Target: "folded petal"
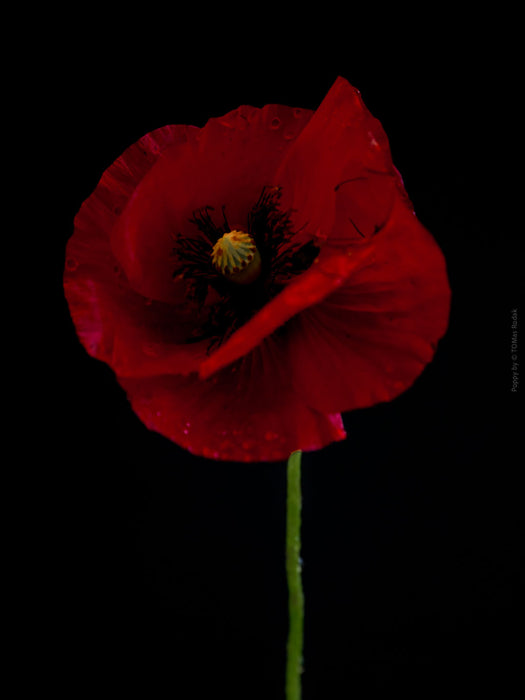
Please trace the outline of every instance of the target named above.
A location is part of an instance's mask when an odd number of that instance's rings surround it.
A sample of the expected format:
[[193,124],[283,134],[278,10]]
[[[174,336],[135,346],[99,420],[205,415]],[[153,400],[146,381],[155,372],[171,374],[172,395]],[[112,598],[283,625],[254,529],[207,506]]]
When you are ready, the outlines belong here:
[[340,414],[324,414],[310,408],[292,391],[286,369],[282,363],[282,352],[274,340],[268,340],[238,362],[207,380],[201,380],[195,373],[186,377],[163,376],[146,379],[117,378],[129,397],[132,408],[148,428],[160,433],[194,454],[218,460],[239,461],[285,461],[292,451],[299,449],[306,451],[315,450],[346,437]]
[[433,356],[438,342],[447,328],[450,303],[450,294],[444,258],[433,238],[402,203],[398,202],[386,229],[372,240],[373,254],[363,266],[355,269],[344,284],[321,302],[293,319],[287,347],[290,357],[293,386],[309,405],[321,411],[348,411],[392,399],[411,386]]
[[200,370],[201,377],[205,378],[246,354],[295,315],[306,308],[317,303],[343,284],[353,270],[363,264],[372,251],[368,247],[335,253],[323,252],[309,269],[292,282],[279,294],[229,338],[224,344],[202,363]]
[[400,177],[392,162],[388,141],[379,121],[372,116],[362,101],[359,91],[342,78],[338,78],[321,104],[284,157],[275,178],[283,193],[282,208],[293,210],[292,220],[296,229],[301,231],[305,226],[321,243],[345,245],[360,236],[366,238],[387,220],[395,197],[400,191],[404,194]]

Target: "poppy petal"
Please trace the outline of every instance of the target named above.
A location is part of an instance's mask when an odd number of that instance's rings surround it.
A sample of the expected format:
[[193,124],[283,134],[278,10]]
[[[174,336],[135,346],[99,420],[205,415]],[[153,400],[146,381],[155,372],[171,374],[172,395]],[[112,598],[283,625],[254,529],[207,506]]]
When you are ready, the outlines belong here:
[[[200,380],[196,374],[186,376],[162,376],[146,379],[118,378],[130,401],[132,408],[148,428],[160,433],[194,454],[219,460],[251,462],[286,460],[292,451],[299,449],[306,451],[316,450],[335,441],[345,439],[345,433],[340,414],[326,415],[308,407],[291,389],[281,362],[282,354],[270,339],[234,365],[216,374],[210,380]],[[275,387],[278,383],[279,395],[276,401]]]
[[197,211],[207,208],[216,226],[222,225],[225,216],[230,229],[246,227],[248,214],[259,197],[264,186],[272,185],[275,171],[290,145],[309,120],[311,112],[278,105],[267,105],[262,109],[244,106],[220,118],[210,119],[203,128],[189,132],[186,142],[179,142],[164,151],[149,172],[140,182],[112,232],[112,249],[123,267],[132,286],[148,296],[169,302],[175,264],[173,254],[176,236],[195,237],[200,231],[190,221]]
[[69,242],[64,275],[64,289],[71,316],[80,340],[90,355],[110,365],[115,372],[124,376],[144,376],[172,371],[184,373],[197,370],[205,355],[207,342],[185,344],[186,340],[194,329],[196,310],[187,305],[177,306],[146,298],[131,289],[125,276],[120,268],[112,263],[112,257],[107,248],[107,238],[90,234],[88,246],[78,230],[76,236]]
[[447,328],[450,303],[450,292],[443,255],[432,237],[402,203],[398,201],[388,228],[374,238],[373,255],[366,264],[355,270],[345,284],[317,305],[294,318],[287,348],[289,353],[294,389],[312,406],[322,411],[347,411],[392,399],[411,386],[435,353],[437,344]]
[[178,305],[159,302],[132,289],[126,276],[113,253],[110,241],[111,232],[134,192],[138,183],[153,166],[162,151],[178,143],[187,142],[187,127],[164,127],[147,135],[125,151],[123,155],[106,170],[93,194],[86,200],[75,218],[73,235],[67,243],[64,276],[64,291],[78,336],[90,355],[109,364],[117,372],[124,375],[157,374],[169,367],[175,367],[182,372],[195,371],[202,358],[199,354],[204,345],[180,346],[193,328],[195,313],[185,302],[185,285],[179,281],[172,282],[171,301]]
[[[75,248],[74,255],[79,257],[80,263],[94,240],[100,261],[111,260],[112,265],[118,264],[127,272],[126,266],[118,261],[118,251],[109,245],[122,216],[134,197],[139,184],[156,164],[162,153],[183,148],[198,130],[194,127],[180,126],[166,126],[147,134],[125,151],[104,173],[94,191],[84,203],[75,218],[75,230],[67,246]],[[185,289],[183,284],[175,284],[170,280],[171,284],[160,286],[159,280],[165,280],[162,275],[156,274],[150,279],[135,279],[128,277],[135,291],[146,297],[177,303],[182,302]],[[68,256],[73,256],[72,252],[68,249]]]
[[[347,221],[349,214],[338,200],[351,198],[357,209],[353,214],[360,229],[374,228],[386,221],[392,206],[396,187],[403,189],[399,175],[392,162],[388,141],[379,121],[372,116],[362,101],[359,91],[340,76],[335,82],[323,101],[284,158],[276,175],[276,183],[282,187],[282,207],[292,211],[292,221],[297,231],[305,227],[321,242],[346,244],[356,238],[356,231]],[[345,225],[340,227],[344,217]]]
[[284,325],[291,317],[313,304],[317,303],[344,283],[353,270],[361,265],[371,253],[370,249],[364,248],[336,253],[322,253],[311,267],[290,284],[277,296],[229,338],[224,344],[202,363],[199,376],[206,378],[247,353],[279,327]]

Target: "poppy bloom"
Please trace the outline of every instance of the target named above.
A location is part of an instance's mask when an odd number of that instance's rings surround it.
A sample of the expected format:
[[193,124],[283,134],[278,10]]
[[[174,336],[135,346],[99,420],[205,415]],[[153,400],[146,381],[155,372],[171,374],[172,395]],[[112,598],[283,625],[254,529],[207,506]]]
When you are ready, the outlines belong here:
[[261,108],[243,106],[198,128],[178,125],[159,128],[132,145],[107,170],[76,216],[74,233],[67,245],[64,278],[65,293],[79,338],[90,355],[110,365],[143,424],[196,454],[222,460],[249,461],[286,460],[293,450],[314,450],[346,437],[340,413],[392,399],[412,385],[434,353],[448,323],[450,295],[444,258],[433,238],[418,221],[391,158],[387,138],[379,122],[366,110],[358,90],[339,77],[316,111],[271,104]]

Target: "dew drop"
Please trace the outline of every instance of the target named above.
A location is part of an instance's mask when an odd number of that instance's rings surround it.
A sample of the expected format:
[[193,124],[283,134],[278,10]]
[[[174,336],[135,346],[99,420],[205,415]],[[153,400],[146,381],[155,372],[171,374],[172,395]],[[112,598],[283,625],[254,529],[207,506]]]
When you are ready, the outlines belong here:
[[281,120],[277,117],[274,117],[271,122],[270,125],[271,129],[275,130],[279,128],[281,124]]
[[77,259],[73,257],[71,257],[66,259],[65,264],[67,270],[72,272],[78,269],[79,264]]
[[264,439],[267,441],[271,441],[275,440],[279,437],[277,433],[271,431],[267,431],[264,435]]
[[294,139],[296,133],[289,131],[283,134],[284,139],[286,140],[290,140]]
[[205,446],[205,447],[202,448],[202,455],[207,458],[211,458],[218,459],[220,455],[218,451],[212,449]]

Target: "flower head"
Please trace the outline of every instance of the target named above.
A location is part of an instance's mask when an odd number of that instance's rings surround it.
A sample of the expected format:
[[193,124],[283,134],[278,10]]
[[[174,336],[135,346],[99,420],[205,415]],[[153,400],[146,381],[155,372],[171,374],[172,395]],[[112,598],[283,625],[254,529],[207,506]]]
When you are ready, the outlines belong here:
[[416,218],[390,154],[387,139],[379,122],[370,115],[356,89],[339,77],[316,112],[283,106],[241,107],[199,128],[167,125],[143,137],[110,166],[77,215],[74,233],[68,244],[63,286],[78,336],[89,353],[111,366],[138,416],[147,425],[192,452],[216,459],[250,461],[285,460],[295,449],[312,450],[345,437],[341,412],[390,400],[412,385],[430,359],[447,327],[450,297],[444,259],[434,240]]

